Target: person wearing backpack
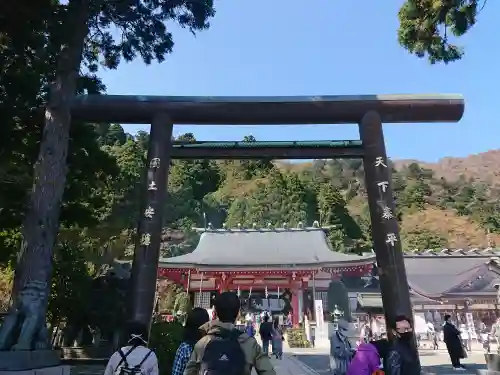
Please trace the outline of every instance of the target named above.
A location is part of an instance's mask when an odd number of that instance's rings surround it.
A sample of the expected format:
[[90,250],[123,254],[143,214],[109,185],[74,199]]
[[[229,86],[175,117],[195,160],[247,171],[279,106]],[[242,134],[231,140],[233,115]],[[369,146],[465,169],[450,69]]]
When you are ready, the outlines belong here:
[[147,342],[148,330],[141,323],[130,323],[128,329],[130,338],[127,346],[122,347],[111,356],[105,370],[104,375],[158,375],[158,361],[154,352],[147,347]]
[[263,351],[255,339],[240,331],[234,325],[240,309],[240,301],[237,295],[231,292],[224,292],[219,295],[215,302],[215,308],[218,318],[217,320],[208,322],[200,328],[207,333],[195,344],[192,354],[183,375],[251,375],[253,367],[259,375],[276,375],[269,358]]

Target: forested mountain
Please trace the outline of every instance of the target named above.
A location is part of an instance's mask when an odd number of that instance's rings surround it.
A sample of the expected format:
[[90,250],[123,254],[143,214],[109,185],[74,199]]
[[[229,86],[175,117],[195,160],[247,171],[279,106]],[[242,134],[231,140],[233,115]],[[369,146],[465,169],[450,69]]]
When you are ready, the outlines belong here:
[[[269,160],[241,161],[174,161],[170,170],[168,204],[165,210],[164,256],[178,255],[191,250],[196,244],[198,236],[190,230],[194,226],[203,226],[209,222],[215,227],[221,227],[225,222],[228,227],[251,227],[254,223],[261,227],[297,226],[299,222],[310,225],[316,220],[324,226],[336,226],[327,233],[334,251],[361,252],[370,249],[370,225],[364,181],[363,166],[361,160],[319,160],[308,163],[275,163]],[[134,136],[126,133],[120,125],[75,124],[72,129],[69,163],[69,178],[65,193],[60,240],[77,239],[85,245],[87,258],[98,263],[104,263],[116,257],[129,257],[132,251],[141,195],[141,179],[147,148],[148,134],[142,132]],[[452,179],[437,177],[432,169],[424,168],[414,161],[393,169],[393,184],[405,249],[455,247],[486,247],[500,240],[500,219],[497,200],[499,189],[494,185],[457,175]],[[23,209],[31,182],[29,159],[26,155],[25,164],[9,165],[2,169],[0,220],[3,226],[3,261],[12,259],[17,249]],[[193,134],[186,134],[178,138],[186,141],[194,140]],[[256,139],[250,136],[244,139],[250,143]],[[11,173],[8,168],[17,168],[16,174]]]

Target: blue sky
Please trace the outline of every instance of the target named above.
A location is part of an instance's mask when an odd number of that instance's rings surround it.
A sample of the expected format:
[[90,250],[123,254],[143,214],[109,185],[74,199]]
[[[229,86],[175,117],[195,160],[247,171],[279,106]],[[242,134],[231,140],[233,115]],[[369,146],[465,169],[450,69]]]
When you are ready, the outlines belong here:
[[[388,154],[392,158],[412,158],[428,161],[434,161],[445,156],[464,156],[500,147],[500,131],[494,115],[499,99],[500,52],[495,29],[495,16],[500,13],[500,3],[490,1],[480,18],[478,25],[459,42],[467,48],[464,60],[448,65],[434,65],[410,55],[397,42],[397,12],[402,1],[346,1],[312,0],[308,1],[286,0],[216,1],[217,13],[209,30],[194,37],[190,33],[175,26],[171,28],[176,43],[174,51],[164,63],[147,66],[140,61],[121,65],[117,71],[106,71],[101,74],[109,94],[174,95],[213,95],[228,96],[378,94],[413,93],[459,93],[464,95],[466,102],[465,116],[459,124],[424,124],[384,125]],[[193,132],[198,140],[239,140],[245,135],[252,134],[259,140],[290,140],[351,139],[358,138],[357,127],[352,125],[309,125],[301,126],[176,126],[175,134]],[[149,127],[127,125],[126,131],[133,133]]]

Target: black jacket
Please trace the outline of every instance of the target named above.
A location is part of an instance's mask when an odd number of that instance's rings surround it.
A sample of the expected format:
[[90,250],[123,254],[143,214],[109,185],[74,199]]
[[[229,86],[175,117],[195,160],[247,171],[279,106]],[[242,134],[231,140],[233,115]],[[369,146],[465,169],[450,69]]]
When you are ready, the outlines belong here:
[[446,322],[443,326],[443,340],[446,344],[451,343],[460,342],[460,331],[452,324],[448,322]]
[[443,339],[451,356],[454,356],[460,359],[463,354],[462,344],[460,336],[460,332],[453,324],[446,322],[443,327]]
[[264,322],[260,324],[259,333],[260,335],[262,340],[271,340],[272,338],[273,324],[270,322]]
[[387,375],[420,375],[421,371],[419,361],[409,346],[401,343],[396,343],[391,346],[386,359],[384,362],[384,370]]

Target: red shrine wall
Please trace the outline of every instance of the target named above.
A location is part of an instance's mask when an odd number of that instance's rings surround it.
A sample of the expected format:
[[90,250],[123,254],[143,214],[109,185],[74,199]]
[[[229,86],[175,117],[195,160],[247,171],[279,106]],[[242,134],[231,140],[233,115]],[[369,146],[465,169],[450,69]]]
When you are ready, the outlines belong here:
[[266,290],[270,293],[283,292],[287,289],[292,293],[292,310],[297,313],[292,313],[292,322],[296,326],[304,314],[308,315],[308,311],[312,308],[307,306],[304,290],[312,296],[313,282],[312,272],[316,272],[314,282],[316,294],[313,299],[322,299],[326,309],[326,295],[331,280],[340,278],[343,273],[360,275],[366,275],[371,269],[371,264],[339,269],[310,270],[252,270],[236,271],[231,269],[218,271],[202,272],[192,269],[159,268],[158,275],[160,280],[165,279],[183,286],[188,291],[192,294],[194,306],[210,308],[213,292],[231,291],[250,292],[262,292]]

